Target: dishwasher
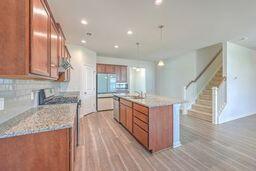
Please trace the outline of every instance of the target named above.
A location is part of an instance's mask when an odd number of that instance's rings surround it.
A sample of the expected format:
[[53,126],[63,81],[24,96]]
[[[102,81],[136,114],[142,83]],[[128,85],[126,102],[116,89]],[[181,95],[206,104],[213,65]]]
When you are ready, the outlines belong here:
[[120,98],[116,96],[113,96],[114,104],[113,115],[114,119],[118,121],[119,123],[119,109],[120,107],[119,106]]

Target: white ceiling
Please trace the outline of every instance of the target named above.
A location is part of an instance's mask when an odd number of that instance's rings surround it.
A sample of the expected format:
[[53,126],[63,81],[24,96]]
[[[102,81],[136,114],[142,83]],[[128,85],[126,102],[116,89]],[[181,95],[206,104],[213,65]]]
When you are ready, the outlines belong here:
[[[230,40],[237,41],[240,37],[245,36],[250,39],[238,43],[251,48],[256,48],[256,0],[163,0],[162,6],[154,6],[154,0],[48,0],[54,14],[56,20],[60,22],[66,35],[68,43],[81,44],[81,40],[84,39],[88,42],[84,46],[92,50],[96,51],[98,55],[125,58],[138,58],[148,60],[156,60],[166,58],[174,57],[180,54],[224,41]],[[163,42],[160,41],[160,31],[157,27],[162,24],[165,25],[163,37]],[[141,44],[139,57],[138,57],[136,47],[136,42],[140,42]],[[80,23],[81,19],[86,19],[89,24],[85,26]],[[131,28],[135,35],[129,36],[125,33]],[[89,38],[85,33],[92,32],[93,36]],[[119,45],[119,49],[114,48],[115,44]]]

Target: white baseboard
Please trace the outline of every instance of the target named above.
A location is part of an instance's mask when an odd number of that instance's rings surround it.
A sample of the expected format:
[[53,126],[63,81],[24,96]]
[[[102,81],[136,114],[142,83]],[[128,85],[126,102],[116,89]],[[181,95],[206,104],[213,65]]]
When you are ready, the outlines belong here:
[[176,148],[181,146],[182,145],[180,141],[175,141],[177,142],[173,142],[173,148]]

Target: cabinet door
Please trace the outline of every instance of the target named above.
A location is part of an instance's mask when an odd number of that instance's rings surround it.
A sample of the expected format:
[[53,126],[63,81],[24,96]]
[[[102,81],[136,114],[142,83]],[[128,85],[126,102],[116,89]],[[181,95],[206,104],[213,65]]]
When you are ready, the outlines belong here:
[[118,84],[120,81],[121,83],[121,67],[119,66],[115,66],[115,72]]
[[127,82],[127,67],[125,66],[121,66],[121,82]]
[[53,20],[51,22],[51,77],[56,78],[57,80],[58,76],[58,31],[55,24]]
[[122,104],[120,104],[120,121],[122,125],[126,127],[126,106]]
[[97,73],[106,73],[106,65],[104,64],[97,64]]
[[45,76],[50,76],[50,56],[49,52],[50,44],[50,16],[44,3],[44,1],[40,0],[32,0],[32,13],[31,18],[32,16],[31,23],[31,52],[30,67],[30,71],[31,73],[40,75]]
[[133,130],[133,112],[132,108],[128,107],[126,107],[126,127],[132,134]]
[[113,65],[106,65],[106,73],[111,74],[115,74],[115,66]]

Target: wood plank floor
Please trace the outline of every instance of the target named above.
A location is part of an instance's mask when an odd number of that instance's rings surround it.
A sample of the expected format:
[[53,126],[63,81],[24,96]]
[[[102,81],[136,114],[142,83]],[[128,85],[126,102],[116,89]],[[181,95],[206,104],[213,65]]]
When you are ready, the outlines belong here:
[[208,122],[188,116],[181,116],[181,138],[182,146],[178,148],[165,150],[154,154],[148,152],[121,126],[112,118],[112,111],[93,114],[83,117],[80,122],[80,146],[78,147],[75,165],[75,171],[114,170],[118,171],[127,170],[135,171],[138,170],[148,171],[153,170],[161,171],[168,170],[180,170],[189,171],[200,170],[204,171],[209,170],[228,170],[232,171],[237,170],[256,170],[256,115],[248,117],[224,124],[215,126]]

